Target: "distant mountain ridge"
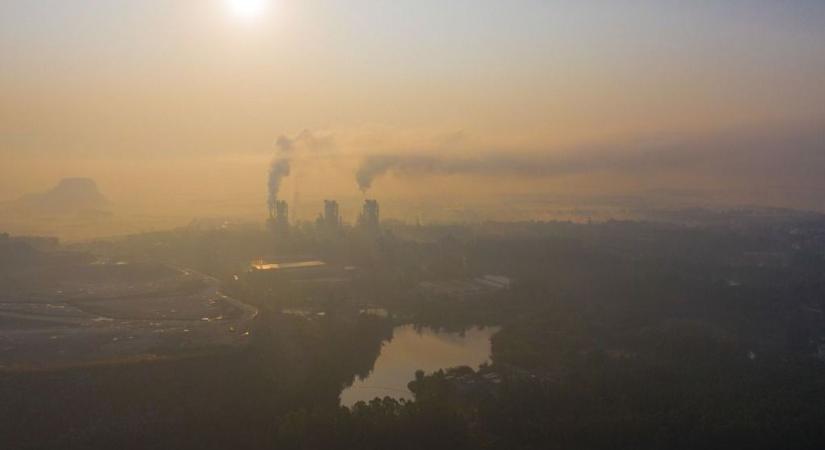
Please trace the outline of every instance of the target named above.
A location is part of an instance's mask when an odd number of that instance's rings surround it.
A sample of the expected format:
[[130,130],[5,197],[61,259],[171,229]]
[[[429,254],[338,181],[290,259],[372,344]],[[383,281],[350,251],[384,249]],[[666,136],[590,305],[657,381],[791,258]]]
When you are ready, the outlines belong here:
[[26,194],[14,203],[15,207],[31,212],[51,214],[71,214],[94,211],[101,211],[109,209],[111,203],[99,190],[96,183],[93,179],[76,177],[78,178],[64,178],[54,187],[46,192]]

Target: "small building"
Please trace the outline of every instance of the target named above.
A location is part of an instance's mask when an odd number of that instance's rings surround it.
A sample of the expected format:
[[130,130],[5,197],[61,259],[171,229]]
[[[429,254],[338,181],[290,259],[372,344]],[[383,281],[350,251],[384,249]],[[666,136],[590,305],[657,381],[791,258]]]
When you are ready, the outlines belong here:
[[328,263],[323,261],[310,259],[302,260],[293,260],[276,262],[261,259],[250,263],[249,274],[257,283],[264,283],[270,286],[294,290],[297,297],[323,297],[337,290],[341,291],[341,287],[351,282],[358,270],[351,266],[342,266]]

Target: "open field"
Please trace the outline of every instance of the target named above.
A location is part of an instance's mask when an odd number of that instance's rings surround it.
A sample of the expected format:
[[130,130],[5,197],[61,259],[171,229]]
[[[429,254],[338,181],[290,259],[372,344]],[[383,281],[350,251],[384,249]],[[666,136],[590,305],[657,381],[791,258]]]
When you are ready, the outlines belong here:
[[0,300],[0,370],[59,367],[100,362],[178,356],[215,349],[244,346],[248,339],[250,322],[257,314],[257,309],[223,295],[216,280],[193,271],[159,265],[100,262],[80,263],[75,262],[32,268],[13,274],[6,283],[14,286]]

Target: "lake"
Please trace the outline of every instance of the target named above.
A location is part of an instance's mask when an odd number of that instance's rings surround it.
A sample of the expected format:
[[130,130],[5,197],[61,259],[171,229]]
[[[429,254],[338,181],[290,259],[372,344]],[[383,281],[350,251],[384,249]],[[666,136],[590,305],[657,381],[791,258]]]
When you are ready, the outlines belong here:
[[411,324],[395,327],[392,340],[384,343],[371,373],[364,379],[356,379],[352,386],[345,388],[340,397],[342,406],[351,406],[360,401],[369,401],[376,397],[390,396],[396,398],[413,399],[413,394],[407,389],[407,384],[414,379],[415,370],[423,370],[427,373],[456,366],[469,366],[475,368],[490,360],[491,350],[490,338],[498,331],[499,327],[481,327],[469,329],[462,333],[438,331],[429,328],[417,329]]

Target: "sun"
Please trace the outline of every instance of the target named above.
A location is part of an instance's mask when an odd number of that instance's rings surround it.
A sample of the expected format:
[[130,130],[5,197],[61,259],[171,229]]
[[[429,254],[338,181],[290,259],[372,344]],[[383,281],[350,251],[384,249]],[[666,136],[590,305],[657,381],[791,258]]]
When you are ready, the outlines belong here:
[[259,18],[264,15],[269,5],[268,0],[225,0],[225,3],[229,11],[237,18],[245,20],[253,20]]

